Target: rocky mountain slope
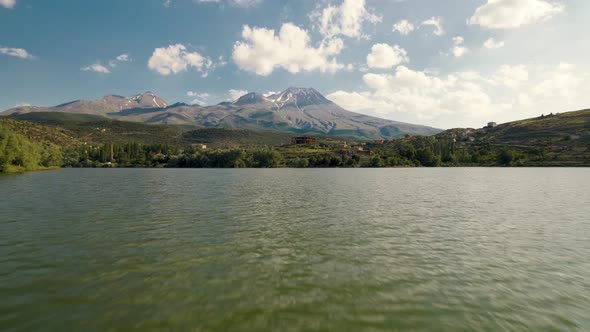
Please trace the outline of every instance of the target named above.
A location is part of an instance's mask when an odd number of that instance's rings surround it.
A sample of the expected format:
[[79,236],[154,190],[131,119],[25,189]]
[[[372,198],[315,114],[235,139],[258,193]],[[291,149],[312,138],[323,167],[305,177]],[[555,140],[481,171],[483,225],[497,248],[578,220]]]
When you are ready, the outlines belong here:
[[440,130],[429,127],[382,119],[348,111],[329,100],[313,88],[290,88],[282,92],[268,96],[255,93],[249,93],[232,102],[226,102],[206,107],[181,103],[171,105],[151,92],[148,92],[127,98],[113,95],[92,101],[76,101],[51,107],[18,107],[6,111],[1,115],[22,114],[33,112],[60,112],[102,115],[112,119],[155,124],[182,124],[216,128],[237,128],[257,130],[266,129],[284,131],[300,134],[319,134],[365,138],[392,138],[401,137],[406,134],[417,135],[432,135],[440,132]]

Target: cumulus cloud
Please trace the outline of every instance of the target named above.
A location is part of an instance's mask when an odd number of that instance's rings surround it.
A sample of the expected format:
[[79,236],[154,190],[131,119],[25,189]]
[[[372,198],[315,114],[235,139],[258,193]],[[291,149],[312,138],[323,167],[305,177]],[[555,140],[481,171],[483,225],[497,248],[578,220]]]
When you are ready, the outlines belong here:
[[457,58],[463,56],[470,51],[469,50],[465,45],[464,47],[464,38],[460,36],[457,36],[453,38],[453,41],[454,45],[450,50],[452,55]]
[[516,88],[528,81],[529,77],[529,68],[524,65],[502,65],[492,77],[489,83],[496,85],[504,85],[512,88]]
[[284,23],[277,35],[272,29],[243,26],[242,39],[234,44],[232,58],[240,69],[250,71],[262,76],[268,76],[277,68],[281,68],[293,73],[318,70],[322,72],[334,72],[345,67],[336,61],[335,56],[340,53],[343,47],[343,40],[336,38],[326,39],[317,47],[311,46],[308,32],[290,23]]
[[194,2],[201,3],[214,3],[223,5],[227,4],[233,7],[242,7],[242,8],[255,6],[261,3],[263,1],[259,0],[194,0]]
[[374,44],[371,49],[371,53],[367,57],[367,65],[371,68],[376,68],[383,69],[392,68],[402,63],[408,63],[409,59],[407,53],[404,49],[397,45],[391,46],[387,44]]
[[3,54],[24,59],[28,59],[31,60],[36,58],[25,50],[26,49],[18,48],[0,47],[0,53]]
[[210,94],[205,92],[201,92],[187,91],[187,96],[193,98],[191,102],[193,104],[203,105],[207,105],[209,100],[211,96]]
[[538,102],[553,98],[573,99],[581,95],[587,95],[589,89],[587,87],[584,92],[579,90],[581,86],[588,86],[590,82],[588,75],[578,71],[575,65],[567,63],[560,63],[555,69],[544,67],[542,69],[542,74],[537,84],[532,85],[530,93]]
[[431,18],[426,20],[421,23],[420,26],[430,26],[434,27],[434,31],[433,32],[436,36],[440,36],[444,35],[445,32],[442,23],[442,19],[439,17],[433,17]]
[[485,28],[494,29],[510,29],[546,20],[563,11],[565,6],[556,2],[552,2],[545,0],[487,0],[487,3],[478,7],[472,17],[468,19],[468,24],[481,26]]
[[208,71],[213,65],[212,61],[208,58],[196,52],[188,52],[186,47],[182,43],[160,48],[156,48],[153,53],[148,62],[148,67],[162,75],[176,74],[186,70],[190,67],[197,69],[201,74],[202,76],[207,77]]
[[489,38],[484,42],[483,46],[488,49],[496,49],[504,47],[505,43],[502,41],[497,41],[493,38]]
[[16,0],[0,0],[0,6],[2,6],[9,9],[13,9],[16,4]]
[[394,32],[398,32],[403,35],[407,35],[413,31],[415,30],[415,25],[410,22],[409,21],[404,19],[394,24],[392,28]]
[[[367,88],[363,91],[336,91],[326,97],[350,110],[391,118],[396,114],[406,113],[421,119],[434,119],[450,115],[455,122],[457,118],[486,119],[499,115],[515,118],[544,113],[577,109],[590,102],[590,75],[580,73],[580,69],[573,65],[563,63],[556,66],[530,66],[525,65],[501,66],[490,73],[468,72],[457,72],[444,76],[414,70],[399,65],[392,74],[382,74],[368,73],[363,76],[363,81]],[[518,111],[525,115],[515,117],[513,113]]]
[[420,71],[415,71],[403,66],[396,67],[395,74],[380,74],[368,73],[363,76],[363,80],[370,90],[369,91],[348,93],[343,91],[338,91],[329,95],[328,98],[340,104],[358,111],[372,109],[376,114],[385,115],[391,112],[411,112],[422,118],[431,118],[438,115],[465,111],[473,107],[484,112],[492,112],[491,98],[483,91],[481,87],[470,80],[460,80],[455,74],[440,78]]
[[89,66],[85,67],[84,67],[80,70],[85,71],[91,71],[96,72],[102,74],[109,74],[111,73],[109,69],[102,65],[98,63],[96,63]]
[[314,11],[310,16],[317,26],[320,32],[323,36],[328,38],[340,35],[357,38],[363,36],[362,31],[363,24],[366,22],[375,24],[382,21],[382,17],[371,13],[365,6],[365,0],[344,0],[340,5],[329,5],[323,9]]
[[247,94],[249,92],[246,90],[234,89],[230,89],[228,92],[231,101],[234,101]]

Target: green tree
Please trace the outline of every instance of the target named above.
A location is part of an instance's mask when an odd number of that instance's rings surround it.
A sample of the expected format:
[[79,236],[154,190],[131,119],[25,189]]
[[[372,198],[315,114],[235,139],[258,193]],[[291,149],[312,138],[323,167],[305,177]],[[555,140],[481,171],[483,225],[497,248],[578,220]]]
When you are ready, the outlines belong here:
[[305,168],[309,167],[310,162],[309,161],[307,158],[300,158],[298,157],[293,161],[292,166],[296,168]]
[[51,166],[60,166],[62,159],[61,151],[55,146],[49,146],[45,148],[41,145],[32,142],[22,135],[18,134],[7,128],[0,126],[0,171],[4,172],[23,171],[29,171]]
[[252,158],[254,167],[267,168],[274,168],[279,167],[283,164],[284,160],[283,156],[275,150],[271,149],[258,149],[253,152]]
[[514,151],[513,151],[508,148],[503,148],[500,152],[497,157],[497,160],[500,165],[508,166],[509,165],[513,162],[515,156]]
[[416,154],[416,158],[423,166],[432,167],[438,166],[440,163],[440,157],[437,157],[433,152],[431,148],[427,147],[428,148],[423,148],[418,150]]
[[64,157],[62,152],[60,148],[53,144],[47,144],[42,147],[41,153],[41,165],[45,167],[51,167],[62,166]]
[[380,167],[384,167],[385,165],[385,164],[382,158],[378,155],[374,155],[370,160],[370,166],[373,167],[377,168]]

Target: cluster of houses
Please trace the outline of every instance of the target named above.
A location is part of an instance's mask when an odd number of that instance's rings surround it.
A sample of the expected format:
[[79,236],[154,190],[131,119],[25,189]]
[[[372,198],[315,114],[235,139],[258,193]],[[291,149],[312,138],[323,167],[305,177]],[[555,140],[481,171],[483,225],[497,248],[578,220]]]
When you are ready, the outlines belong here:
[[314,144],[318,141],[317,140],[315,137],[307,136],[299,136],[295,137],[292,137],[291,140],[291,145],[303,145]]

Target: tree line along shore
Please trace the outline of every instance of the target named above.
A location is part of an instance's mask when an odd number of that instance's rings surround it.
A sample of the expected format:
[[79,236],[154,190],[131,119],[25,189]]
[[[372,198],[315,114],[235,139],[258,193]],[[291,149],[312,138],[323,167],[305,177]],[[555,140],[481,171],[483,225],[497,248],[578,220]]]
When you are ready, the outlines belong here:
[[[388,140],[358,140],[325,136],[320,136],[299,140],[291,140],[291,134],[228,129],[187,129],[112,121],[97,123],[75,123],[64,121],[48,124],[0,117],[0,172],[9,173],[66,167],[134,167],[157,168],[278,168],[282,167],[303,168],[334,167],[419,167],[572,166],[590,166],[590,146],[587,130],[578,130],[586,127],[589,111],[580,111],[568,116],[553,119],[545,117],[492,128],[472,129],[452,129],[433,136],[409,136]],[[570,122],[569,132],[562,126],[552,131],[548,124]]]

